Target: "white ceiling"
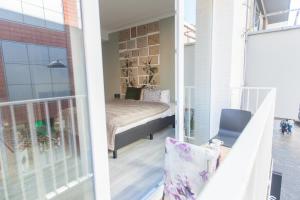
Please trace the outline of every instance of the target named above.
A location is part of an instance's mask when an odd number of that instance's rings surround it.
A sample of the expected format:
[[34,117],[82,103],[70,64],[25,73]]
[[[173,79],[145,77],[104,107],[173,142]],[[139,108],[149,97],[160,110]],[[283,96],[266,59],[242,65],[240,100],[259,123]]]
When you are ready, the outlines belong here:
[[100,0],[101,27],[103,32],[108,33],[117,31],[131,26],[140,24],[146,22],[146,23],[152,21],[173,15],[174,13],[174,0]]

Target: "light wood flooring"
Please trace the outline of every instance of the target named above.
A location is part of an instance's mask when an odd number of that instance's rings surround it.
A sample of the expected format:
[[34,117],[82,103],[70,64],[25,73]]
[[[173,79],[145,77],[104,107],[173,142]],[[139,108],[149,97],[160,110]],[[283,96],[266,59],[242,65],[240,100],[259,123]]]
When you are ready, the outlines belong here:
[[153,188],[161,181],[163,177],[164,155],[164,150],[165,148],[164,143],[166,137],[174,137],[175,133],[175,129],[170,126],[155,134],[154,135],[154,139],[150,140],[146,138],[142,139],[119,150],[117,159],[113,159],[111,153],[109,156],[110,174],[111,190],[112,200],[140,200]]

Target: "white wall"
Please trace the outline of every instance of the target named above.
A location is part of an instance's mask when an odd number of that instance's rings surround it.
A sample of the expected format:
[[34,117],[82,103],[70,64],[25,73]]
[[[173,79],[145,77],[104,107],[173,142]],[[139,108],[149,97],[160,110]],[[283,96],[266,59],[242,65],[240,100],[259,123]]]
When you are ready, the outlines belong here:
[[197,6],[197,34],[195,62],[195,124],[195,130],[198,135],[199,142],[203,142],[217,134],[219,128],[220,116],[222,109],[231,107],[231,87],[238,87],[243,85],[244,53],[245,42],[244,33],[246,25],[246,15],[247,7],[241,0],[217,0],[213,1],[207,0],[199,0]]
[[300,101],[300,94],[299,90],[300,84],[300,28],[296,29],[292,29],[283,31],[269,32],[248,36],[247,50],[246,81],[246,86],[256,86],[277,87],[277,99],[275,116],[277,117],[298,119],[297,117]]
[[102,41],[102,45],[103,65],[104,82],[105,92],[105,98],[106,100],[110,100],[114,98],[114,94],[119,93],[120,93],[120,71],[119,50],[119,46],[118,33],[111,33],[109,36],[109,40],[105,41]]
[[166,18],[159,21],[160,31],[160,88],[163,89],[169,89],[170,91],[171,101],[175,102],[175,18],[173,17],[168,17],[170,18]]

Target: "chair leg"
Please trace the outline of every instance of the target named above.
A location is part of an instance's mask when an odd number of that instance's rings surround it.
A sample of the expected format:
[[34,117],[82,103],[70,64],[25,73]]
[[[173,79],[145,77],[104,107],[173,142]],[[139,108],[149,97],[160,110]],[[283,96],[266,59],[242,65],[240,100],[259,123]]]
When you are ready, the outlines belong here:
[[153,134],[150,134],[150,140],[153,140]]
[[114,150],[113,153],[113,158],[116,159],[117,157],[117,150]]

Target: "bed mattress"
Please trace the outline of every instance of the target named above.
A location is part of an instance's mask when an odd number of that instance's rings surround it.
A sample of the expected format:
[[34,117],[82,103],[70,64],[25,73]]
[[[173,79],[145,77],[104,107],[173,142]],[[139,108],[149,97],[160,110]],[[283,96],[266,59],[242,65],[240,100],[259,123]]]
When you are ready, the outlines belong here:
[[132,123],[122,127],[118,127],[116,130],[116,134],[118,134],[126,131],[132,128],[145,124],[149,122],[157,119],[164,118],[166,117],[175,115],[175,103],[170,103],[169,105],[169,109],[165,111],[162,113],[149,117],[146,118],[134,123]]
[[123,132],[140,125],[144,124],[153,120],[170,116],[174,114],[174,109],[171,108],[174,107],[164,103],[158,102],[150,102],[130,100],[115,100],[106,104],[107,131],[108,145],[109,150],[114,150],[115,139],[115,135]]

